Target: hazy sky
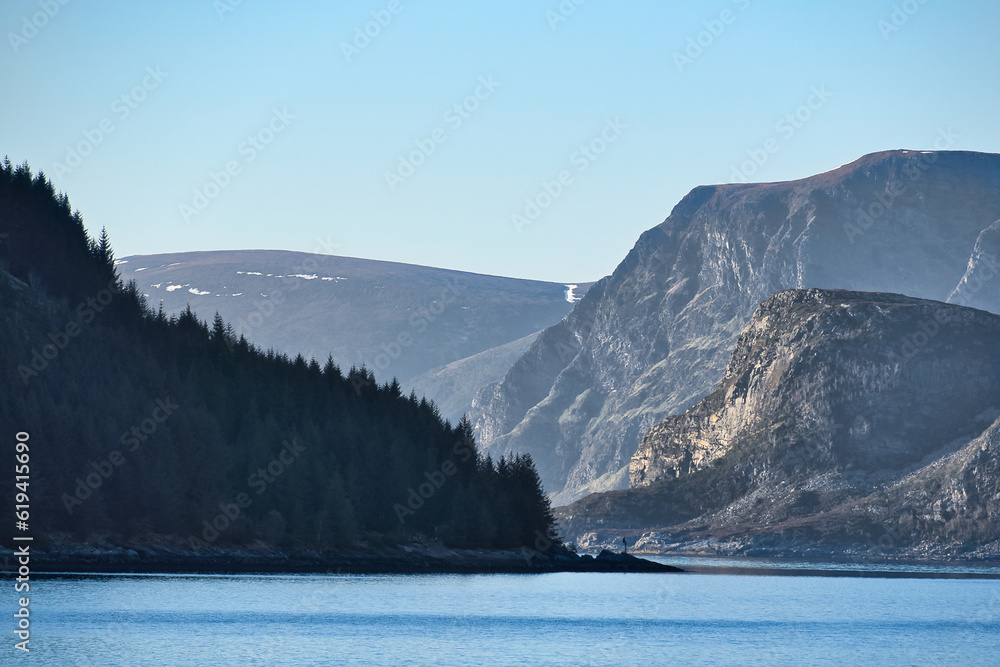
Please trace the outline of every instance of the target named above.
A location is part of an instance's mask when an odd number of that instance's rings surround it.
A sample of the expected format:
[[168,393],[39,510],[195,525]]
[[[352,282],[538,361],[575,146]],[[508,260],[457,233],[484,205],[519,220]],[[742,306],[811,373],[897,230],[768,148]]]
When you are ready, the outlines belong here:
[[693,186],[738,180],[773,181],[809,176],[883,149],[944,147],[1000,153],[1000,4],[992,0],[839,0],[835,2],[536,0],[493,2],[410,0],[305,1],[221,0],[132,1],[6,0],[0,6],[0,153],[44,170],[82,213],[91,232],[107,225],[118,255],[212,249],[275,248],[374,258],[561,282],[594,280],[613,271],[643,231],[661,222]]

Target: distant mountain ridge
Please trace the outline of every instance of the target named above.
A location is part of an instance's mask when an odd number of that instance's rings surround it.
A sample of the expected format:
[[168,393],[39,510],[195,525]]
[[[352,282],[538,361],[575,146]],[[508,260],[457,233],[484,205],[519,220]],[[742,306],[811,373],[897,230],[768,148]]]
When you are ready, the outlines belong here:
[[[117,267],[125,280],[135,279],[154,309],[162,302],[167,315],[180,313],[189,305],[199,317],[210,321],[216,311],[250,341],[262,347],[324,361],[330,353],[342,368],[365,365],[383,382],[397,377],[408,389],[416,377],[533,334],[563,318],[589,285],[559,284],[482,275],[472,273],[382,261],[271,250],[245,250],[178,253],[123,257]],[[463,389],[468,395],[445,393],[452,382],[440,386],[430,377],[419,384],[429,397],[451,406],[454,420],[468,409],[477,387]],[[494,381],[503,368],[491,372],[486,366],[486,382]]]
[[763,302],[740,337],[723,378],[714,391],[685,413],[666,419],[648,432],[631,461],[631,489],[590,496],[560,510],[564,530],[591,548],[617,539],[622,530],[634,536],[637,548],[653,551],[695,549],[711,540],[722,553],[820,554],[882,551],[884,555],[997,557],[1000,545],[1000,316],[980,310],[891,294],[808,289],[783,291]]
[[759,304],[778,291],[793,288],[825,288],[900,293],[1000,312],[1000,291],[995,285],[1000,199],[1000,155],[968,152],[891,151],[876,153],[820,175],[790,182],[697,186],[677,204],[666,221],[643,234],[613,275],[597,283],[563,320],[543,331],[500,381],[479,393],[472,410],[479,441],[488,451],[530,451],[556,504],[569,502],[586,492],[626,486],[628,464],[647,430],[670,415],[680,413],[710,391],[722,375],[739,334]]

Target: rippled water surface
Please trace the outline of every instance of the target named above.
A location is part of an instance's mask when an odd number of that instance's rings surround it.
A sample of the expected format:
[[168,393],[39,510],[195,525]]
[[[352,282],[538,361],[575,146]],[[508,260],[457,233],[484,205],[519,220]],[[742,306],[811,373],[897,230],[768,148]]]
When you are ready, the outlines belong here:
[[9,629],[0,664],[89,665],[614,665],[691,664],[720,665],[806,664],[867,665],[1000,665],[1000,581],[993,579],[880,578],[703,574],[575,574],[481,575],[109,576],[65,577],[31,582],[32,654],[25,656],[13,651],[13,592],[3,597],[2,606]]

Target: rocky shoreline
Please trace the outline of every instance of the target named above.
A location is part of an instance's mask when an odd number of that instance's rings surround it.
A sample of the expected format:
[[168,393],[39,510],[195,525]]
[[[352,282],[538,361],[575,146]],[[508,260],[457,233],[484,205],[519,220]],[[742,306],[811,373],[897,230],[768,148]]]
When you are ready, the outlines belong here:
[[616,543],[622,534],[629,536],[636,554],[644,556],[673,556],[782,559],[789,560],[833,560],[857,563],[868,562],[882,564],[902,563],[947,564],[1000,564],[1000,540],[984,545],[959,548],[955,545],[944,545],[931,543],[897,544],[886,538],[867,542],[839,543],[829,541],[820,543],[790,536],[767,534],[744,536],[696,536],[658,532],[624,530],[612,533],[592,532],[580,536],[577,542],[579,547],[589,550],[601,549]]
[[[213,547],[195,550],[179,546],[95,547],[90,546],[56,547],[31,552],[32,574],[81,573],[150,574],[155,573],[184,574],[297,573],[361,574],[408,574],[441,573],[464,574],[576,572],[619,572],[676,573],[682,569],[629,555],[603,550],[596,556],[580,555],[567,551],[540,552],[525,547],[520,550],[455,549],[438,545],[421,544],[373,549],[367,548],[330,552]],[[4,570],[17,570],[13,551],[2,549],[0,555]]]

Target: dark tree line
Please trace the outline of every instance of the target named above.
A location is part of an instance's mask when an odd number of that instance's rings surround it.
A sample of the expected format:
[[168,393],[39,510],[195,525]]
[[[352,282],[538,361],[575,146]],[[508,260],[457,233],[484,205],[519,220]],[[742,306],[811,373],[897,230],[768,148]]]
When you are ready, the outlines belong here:
[[[553,533],[554,521],[530,457],[516,455],[496,462],[478,453],[469,422],[450,425],[426,399],[402,395],[397,381],[379,385],[365,368],[340,369],[331,357],[324,363],[258,349],[217,316],[211,324],[199,321],[190,310],[171,318],[149,308],[135,283],[123,285],[114,268],[114,254],[106,232],[91,240],[80,216],[42,174],[6,161],[0,167],[0,274],[0,355],[3,371],[0,417],[8,441],[19,431],[30,432],[32,531],[40,536],[66,533],[78,540],[107,534],[125,540],[160,534],[201,544],[262,544],[330,549],[362,542],[404,541],[421,534],[460,546],[516,547]],[[13,480],[11,474],[1,479],[0,515],[12,514]]]

